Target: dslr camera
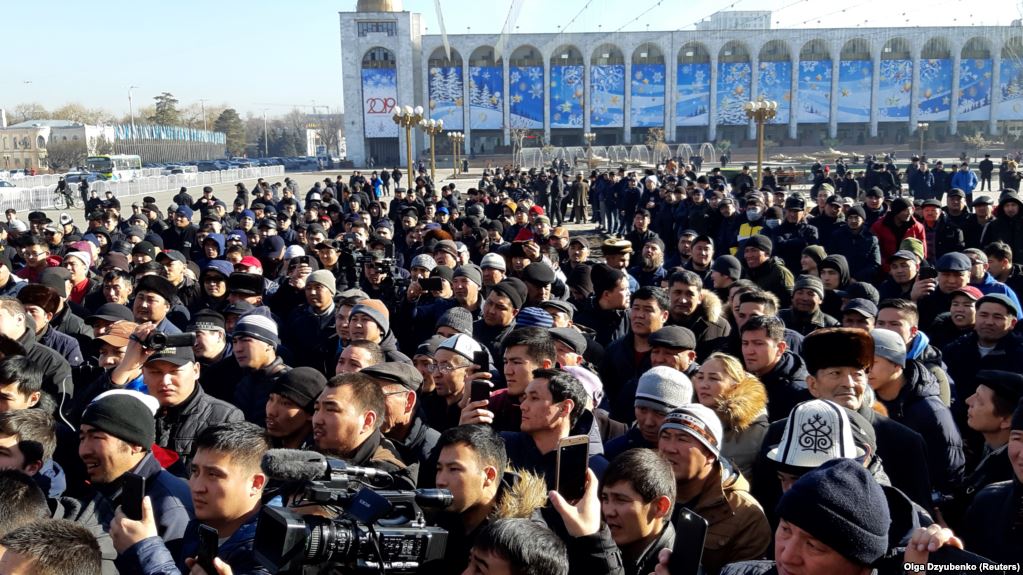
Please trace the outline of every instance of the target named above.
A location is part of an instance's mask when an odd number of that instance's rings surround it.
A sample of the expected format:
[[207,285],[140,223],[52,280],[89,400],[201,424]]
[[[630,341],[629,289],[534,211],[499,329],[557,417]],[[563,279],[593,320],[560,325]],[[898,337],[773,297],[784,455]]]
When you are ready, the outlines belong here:
[[157,352],[161,351],[166,348],[185,347],[191,347],[195,344],[196,338],[195,333],[168,334],[157,331],[152,331],[145,339],[141,339],[133,335],[129,338],[140,344],[143,348]]

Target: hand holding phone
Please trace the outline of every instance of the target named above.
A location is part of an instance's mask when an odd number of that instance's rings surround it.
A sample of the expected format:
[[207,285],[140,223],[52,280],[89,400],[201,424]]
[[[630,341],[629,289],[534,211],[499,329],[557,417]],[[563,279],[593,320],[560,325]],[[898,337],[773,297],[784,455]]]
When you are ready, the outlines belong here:
[[126,518],[136,521],[143,521],[143,500],[145,496],[145,478],[133,473],[126,473],[124,477],[122,491],[120,498],[120,505]]
[[556,490],[569,502],[575,502],[584,496],[586,484],[586,473],[588,465],[589,438],[585,435],[564,437],[559,441],[557,452]]
[[473,363],[476,367],[476,373],[485,372],[489,372],[490,368],[489,355],[487,351],[483,350],[484,351],[474,352],[473,357]]
[[206,573],[212,574],[218,573],[213,563],[216,557],[219,549],[219,534],[217,530],[211,527],[204,525],[199,525],[198,531],[199,541],[198,552],[196,558],[196,563],[203,568]]
[[704,518],[685,507],[679,507],[672,522],[676,532],[675,542],[668,565],[668,570],[671,575],[695,575],[699,573],[708,527],[708,523]]

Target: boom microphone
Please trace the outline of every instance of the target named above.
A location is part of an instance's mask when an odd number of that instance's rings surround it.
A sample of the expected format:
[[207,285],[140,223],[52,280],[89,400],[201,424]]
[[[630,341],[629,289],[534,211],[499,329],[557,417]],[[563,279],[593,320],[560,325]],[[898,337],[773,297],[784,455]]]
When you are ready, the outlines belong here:
[[388,485],[393,483],[393,477],[385,471],[367,467],[352,466],[339,459],[329,459],[317,452],[292,449],[269,449],[261,461],[261,469],[273,479],[284,481],[312,481],[344,478],[371,482],[378,481]]

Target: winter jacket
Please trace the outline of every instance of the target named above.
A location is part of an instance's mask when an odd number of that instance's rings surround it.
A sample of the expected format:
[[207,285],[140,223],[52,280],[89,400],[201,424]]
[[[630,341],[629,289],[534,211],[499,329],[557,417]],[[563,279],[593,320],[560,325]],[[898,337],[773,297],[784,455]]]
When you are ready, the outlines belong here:
[[995,279],[989,272],[985,272],[983,279],[978,283],[971,283],[972,286],[978,288],[984,295],[995,294],[1001,294],[1007,297],[1014,303],[1017,310],[1017,320],[1023,319],[1023,308],[1018,298],[1018,294],[1007,285]]
[[804,336],[808,335],[817,329],[840,326],[840,322],[836,319],[827,314],[823,313],[819,308],[810,314],[805,314],[796,310],[791,308],[781,310],[777,315],[785,323],[786,327]]
[[907,347],[907,359],[919,360],[930,372],[938,382],[942,403],[947,406],[951,406],[952,389],[954,382],[947,372],[947,367],[944,362],[941,351],[930,343],[927,333],[919,330]]
[[957,188],[961,190],[966,194],[967,198],[971,198],[973,192],[977,186],[978,183],[978,179],[975,173],[971,170],[963,171],[957,169],[951,178],[950,185],[951,188]]
[[[180,548],[173,554],[158,536],[147,538],[133,545],[118,557],[117,564],[122,573],[141,573],[147,575],[179,575],[191,572],[184,562],[186,558],[195,557],[198,553],[198,528],[201,523],[197,520],[192,520],[187,527]],[[270,571],[260,564],[253,552],[259,513],[255,513],[218,547],[217,556],[232,568],[232,573],[240,575],[269,575]]]
[[[185,531],[194,514],[190,490],[186,482],[163,469],[151,451],[136,466],[132,471],[145,479],[145,494],[151,501],[159,536],[172,552],[180,548]],[[121,503],[123,476],[108,484],[93,485],[94,490],[84,504],[75,520],[94,516],[105,533],[109,533],[109,529],[117,508]]]
[[465,532],[463,520],[460,514],[442,510],[430,522],[448,531],[448,538],[443,567],[437,574],[462,573],[468,564],[470,551],[476,539],[485,527],[497,519],[518,518],[528,519],[540,524],[544,524],[540,511],[547,503],[548,488],[542,477],[527,471],[511,469],[505,472],[496,495],[496,503],[485,520],[470,532]]
[[332,303],[324,312],[318,313],[308,305],[301,306],[292,311],[283,327],[281,339],[286,342],[293,355],[292,367],[310,367],[325,374],[333,373],[336,346],[331,347],[331,336],[336,334],[335,321],[335,307]]
[[967,248],[972,248],[983,249],[983,247],[995,239],[990,236],[986,236],[988,225],[995,220],[991,218],[981,221],[976,215],[971,215],[961,226],[964,233],[964,242]]
[[415,489],[415,483],[409,474],[407,467],[397,456],[397,451],[391,442],[385,439],[378,429],[359,445],[351,456],[345,459],[347,463],[357,466],[371,467],[389,473],[394,479],[393,489],[397,490],[406,489]]
[[760,377],[768,396],[767,408],[769,421],[773,422],[783,418],[787,418],[793,407],[799,403],[812,399],[806,383],[807,373],[804,360],[799,356],[787,349],[778,360],[775,366],[766,374]]
[[265,422],[265,410],[270,391],[277,380],[280,376],[290,371],[291,367],[285,365],[281,357],[276,357],[269,365],[259,369],[243,369],[241,378],[234,385],[231,403],[241,411],[247,421],[261,425]]
[[[864,402],[858,411],[872,426],[877,440],[877,457],[881,462],[885,472],[893,487],[897,488],[916,504],[926,509],[931,509],[932,494],[926,456],[926,445],[922,436],[910,428],[879,413]],[[776,442],[780,440],[780,429]]]
[[[950,343],[941,351],[948,368],[948,373],[956,383],[953,405],[959,407],[963,416],[965,416],[965,400],[976,391],[975,376],[976,372],[982,370],[1003,370],[1015,373],[1023,373],[1023,338],[1012,332],[998,341],[994,349],[985,356],[981,356],[978,345],[978,337],[975,331]],[[960,420],[965,425],[965,418]]]
[[930,171],[922,170],[914,170],[908,179],[909,188],[915,200],[924,200],[936,198],[934,191],[934,176]]
[[899,248],[901,241],[907,238],[915,238],[924,243],[924,256],[927,257],[925,231],[922,223],[912,218],[900,227],[896,227],[893,214],[889,213],[872,225],[870,231],[878,239],[884,273],[888,272],[888,260]]
[[697,345],[696,349],[697,361],[702,361],[713,352],[721,350],[727,343],[728,337],[731,333],[731,327],[727,320],[722,317],[722,304],[720,299],[713,291],[706,289],[701,289],[701,304],[691,316],[676,320],[669,316],[667,325],[677,325],[689,329],[695,336]]
[[[509,463],[514,467],[534,473],[543,477],[549,489],[553,490],[556,486],[557,450],[553,450],[547,453],[541,453],[537,447],[532,437],[526,432],[502,432],[501,435],[505,442]],[[589,467],[599,479],[603,477],[604,472],[608,465],[608,461],[603,455],[603,446],[599,438],[599,432],[589,433],[596,430],[591,412],[585,410],[573,427],[569,435],[589,435]]]
[[815,245],[820,243],[818,229],[809,223],[803,222],[794,224],[784,221],[775,228],[767,228],[763,233],[772,239],[773,245],[773,255],[781,259],[790,271],[801,269],[800,262],[802,252],[808,245]]
[[597,342],[606,347],[614,341],[626,335],[629,329],[629,316],[627,310],[606,310],[601,308],[592,295],[586,306],[578,310],[573,318],[575,323],[591,328],[595,331],[595,338]]
[[59,353],[68,363],[70,367],[79,367],[84,361],[83,355],[78,341],[72,337],[47,326],[41,337],[39,337],[39,343]]
[[957,487],[953,496],[945,501],[941,507],[943,517],[949,526],[956,532],[963,532],[967,527],[964,523],[966,511],[972,503],[979,492],[989,485],[1014,479],[1014,471],[1008,456],[1008,444],[992,449],[985,445],[984,451],[985,455]]
[[946,494],[962,479],[965,463],[962,439],[949,409],[943,405],[940,399],[938,383],[922,363],[915,360],[908,360],[903,375],[904,383],[897,396],[891,400],[879,399],[886,407],[891,418],[918,432],[924,437],[927,450],[928,467],[933,488]]
[[960,252],[966,247],[962,230],[952,223],[944,212],[939,212],[939,216],[932,228],[925,222],[921,222],[924,228],[927,258],[930,263],[934,264],[941,256],[951,252]]
[[90,506],[87,513],[82,511],[85,507],[82,501],[71,497],[49,497],[47,501],[52,519],[63,519],[72,521],[85,528],[95,537],[100,549],[102,559],[101,566],[101,575],[117,575],[118,571],[115,565],[117,554],[110,536],[106,531],[96,515],[96,506]]
[[982,247],[994,241],[1002,241],[1010,246],[1014,256],[1012,261],[1023,261],[1023,211],[1012,217],[999,213],[992,221],[988,223],[978,247]]
[[627,423],[634,421],[634,410],[635,388],[625,384],[650,369],[650,351],[637,354],[634,344],[634,336],[631,331],[627,335],[614,341],[606,349],[603,362],[599,370],[600,379],[604,384],[604,401],[601,406],[608,410],[612,419]]
[[388,438],[394,446],[399,457],[409,470],[409,475],[418,486],[423,487],[422,476],[430,476],[427,484],[432,485],[435,472],[435,447],[441,433],[429,426],[416,414],[412,420],[408,435],[402,440],[392,437]]
[[778,298],[780,306],[785,307],[790,305],[792,292],[795,282],[793,274],[780,258],[772,257],[755,269],[748,268],[743,260],[743,276],[752,281],[763,290],[773,292]]
[[656,449],[658,444],[649,442],[644,438],[640,430],[636,425],[632,425],[628,429],[625,434],[605,443],[604,449],[604,453],[609,462],[614,460],[617,456],[631,449],[638,448],[643,448]]
[[881,257],[878,239],[863,226],[858,232],[854,232],[846,225],[841,225],[836,228],[828,240],[825,247],[828,254],[835,254],[842,255],[846,258],[852,278],[862,282],[873,282],[881,266]]
[[962,536],[967,549],[997,562],[1017,564],[1023,562],[1023,523],[1019,518],[1023,512],[1023,487],[1017,477],[1010,480],[987,486],[977,494],[967,513]]
[[722,423],[724,434],[721,450],[722,457],[727,458],[745,477],[752,477],[753,466],[759,452],[769,425],[767,411],[767,392],[763,385],[756,378],[745,378],[737,384],[725,389],[717,400],[717,404],[714,409]]
[[66,416],[70,413],[71,401],[73,393],[73,386],[71,368],[67,361],[61,354],[37,341],[35,331],[35,327],[31,319],[26,316],[26,328],[24,333],[17,341],[25,351],[25,355],[42,374],[42,390],[50,395],[57,404],[60,414]]
[[709,525],[705,543],[702,564],[706,572],[711,575],[719,573],[723,566],[729,563],[763,557],[770,547],[772,535],[770,526],[761,506],[749,492],[749,484],[740,473],[720,463],[714,463],[714,469],[705,480],[703,491],[687,506],[694,512],[705,519]]
[[[168,407],[163,407],[158,411],[156,419],[156,444],[179,454],[186,470],[193,453],[193,444],[201,432],[212,425],[243,420],[243,414],[235,406],[206,394],[199,385],[196,385],[192,395],[179,405]],[[266,421],[265,417],[259,421]]]

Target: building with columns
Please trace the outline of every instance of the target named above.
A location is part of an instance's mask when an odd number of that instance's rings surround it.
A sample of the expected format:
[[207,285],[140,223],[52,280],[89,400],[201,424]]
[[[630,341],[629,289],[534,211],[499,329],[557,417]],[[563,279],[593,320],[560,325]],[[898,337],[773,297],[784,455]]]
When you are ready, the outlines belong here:
[[[558,146],[583,145],[582,133],[593,132],[598,145],[642,143],[651,129],[662,129],[667,142],[744,141],[755,137],[755,126],[745,118],[741,105],[760,96],[779,102],[778,115],[766,128],[766,137],[783,145],[819,146],[830,137],[840,145],[897,144],[915,137],[919,124],[926,121],[928,139],[950,140],[959,133],[999,134],[1023,119],[1023,27],[984,27],[768,29],[757,22],[771,22],[764,12],[721,13],[697,30],[607,33],[509,34],[504,42],[495,34],[448,34],[449,53],[439,34],[422,34],[420,14],[402,11],[401,0],[359,0],[356,12],[340,12],[346,134],[349,159],[362,166],[371,155],[379,166],[404,160],[405,132],[391,121],[394,106],[421,105],[427,118],[443,119],[446,129],[464,132],[464,153],[508,151],[514,134]],[[414,155],[429,144],[421,130],[412,131]],[[450,152],[450,143],[441,135],[436,142],[438,153]],[[714,30],[713,22],[732,22],[734,28]]]

